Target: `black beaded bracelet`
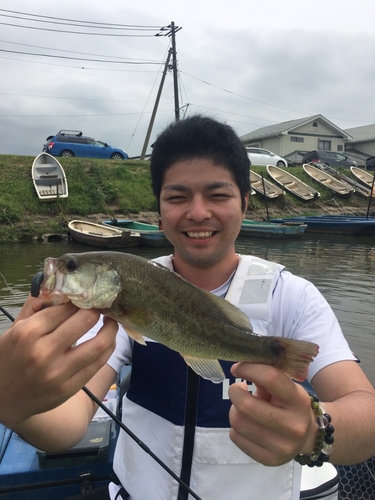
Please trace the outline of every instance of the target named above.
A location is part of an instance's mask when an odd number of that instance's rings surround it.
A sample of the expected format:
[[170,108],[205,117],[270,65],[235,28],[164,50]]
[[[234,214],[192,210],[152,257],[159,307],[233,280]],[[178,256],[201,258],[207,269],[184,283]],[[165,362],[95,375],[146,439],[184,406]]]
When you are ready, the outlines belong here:
[[309,393],[311,400],[311,406],[316,416],[316,420],[319,427],[318,437],[313,452],[308,455],[301,454],[296,456],[295,460],[302,465],[306,465],[310,467],[316,466],[321,467],[323,463],[329,461],[329,455],[332,451],[332,445],[334,441],[333,432],[334,434],[334,428],[331,424],[331,418],[329,414],[325,413],[319,402],[318,397],[310,393]]

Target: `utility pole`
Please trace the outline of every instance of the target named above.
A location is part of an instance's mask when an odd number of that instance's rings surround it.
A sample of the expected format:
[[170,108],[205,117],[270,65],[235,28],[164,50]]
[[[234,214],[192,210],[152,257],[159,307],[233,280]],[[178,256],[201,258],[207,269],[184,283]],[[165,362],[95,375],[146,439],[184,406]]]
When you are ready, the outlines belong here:
[[178,122],[180,118],[179,99],[178,91],[177,68],[177,58],[175,34],[180,28],[176,30],[174,22],[171,22],[171,38],[173,57],[172,56],[173,72],[174,92],[175,114],[175,121]]
[[174,49],[170,48],[168,54],[166,62],[164,68],[158,92],[150,121],[146,136],[141,154],[140,160],[144,160],[149,140],[153,126],[157,110],[161,95],[165,79],[166,74],[168,69],[170,58],[173,50]]
[[[177,69],[176,44],[175,36],[176,32],[183,28],[179,27],[176,27],[173,21],[169,26],[161,28],[161,33],[159,33],[155,36],[171,36],[171,44],[172,46],[169,50],[166,62],[164,68],[161,81],[150,121],[142,151],[140,156],[140,160],[144,160],[148,144],[155,118],[163,87],[166,74],[168,69],[173,69],[174,97],[175,117],[175,121],[179,121],[180,117],[179,100],[178,90]],[[172,66],[168,64],[172,55]],[[163,32],[168,30],[168,32],[164,34]]]

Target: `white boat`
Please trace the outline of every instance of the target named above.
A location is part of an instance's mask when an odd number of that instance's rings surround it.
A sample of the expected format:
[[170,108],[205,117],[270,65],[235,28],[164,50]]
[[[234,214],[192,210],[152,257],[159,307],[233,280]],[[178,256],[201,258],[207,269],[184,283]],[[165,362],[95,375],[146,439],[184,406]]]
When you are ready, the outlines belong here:
[[307,175],[309,175],[312,179],[331,190],[334,193],[342,197],[348,197],[352,195],[354,191],[354,188],[327,173],[323,168],[318,168],[312,165],[308,164],[303,164],[303,169]]
[[[250,176],[251,188],[260,194],[270,199],[274,199],[284,194],[283,190],[260,175],[252,170],[250,170]],[[264,188],[262,187],[264,183]]]
[[372,188],[374,180],[374,175],[367,171],[363,169],[357,167],[351,166],[350,169],[351,173],[367,187]]
[[275,166],[267,165],[267,169],[269,176],[285,189],[302,200],[307,201],[316,199],[320,197],[320,193],[316,190],[310,186],[306,184],[301,180],[285,170]]
[[54,201],[60,198],[68,198],[68,186],[66,176],[62,166],[55,157],[47,153],[43,152],[36,157],[32,165],[32,178],[35,189],[39,199],[42,201]]
[[353,187],[356,193],[361,195],[367,198],[370,196],[370,190],[368,185],[362,182],[358,182],[359,178],[355,178],[358,180],[353,180],[353,178],[347,176],[337,169],[322,162],[314,162],[314,166],[324,170],[330,173],[330,175],[340,180]]
[[121,230],[113,227],[82,220],[73,220],[68,223],[68,228],[72,239],[85,244],[106,248],[122,248],[138,246],[140,245],[141,238],[139,233],[130,230]]

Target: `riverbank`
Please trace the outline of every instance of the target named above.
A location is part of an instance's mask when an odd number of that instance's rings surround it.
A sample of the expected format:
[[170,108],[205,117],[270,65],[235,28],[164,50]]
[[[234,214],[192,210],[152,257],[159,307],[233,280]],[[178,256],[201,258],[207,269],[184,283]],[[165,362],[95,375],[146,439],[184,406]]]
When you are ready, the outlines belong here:
[[[121,161],[74,158],[59,158],[67,176],[69,191],[68,198],[49,203],[39,201],[34,190],[31,177],[31,167],[34,157],[7,155],[0,155],[0,171],[2,175],[0,186],[0,243],[44,241],[50,237],[63,238],[67,237],[67,222],[74,219],[82,219],[100,223],[104,220],[112,218],[126,218],[148,223],[157,224],[158,220],[157,205],[151,190],[148,161],[132,160]],[[366,215],[368,207],[368,199],[355,192],[349,199],[333,198],[331,192],[323,186],[316,185],[305,173],[302,168],[292,168],[293,174],[317,188],[321,194],[320,199],[303,203],[288,193],[275,201],[269,201],[266,208],[263,197],[258,194],[250,197],[246,219],[261,221],[268,218],[301,215],[339,214]],[[263,172],[267,179],[265,167],[251,167],[258,173]],[[349,176],[351,172],[344,171]]]

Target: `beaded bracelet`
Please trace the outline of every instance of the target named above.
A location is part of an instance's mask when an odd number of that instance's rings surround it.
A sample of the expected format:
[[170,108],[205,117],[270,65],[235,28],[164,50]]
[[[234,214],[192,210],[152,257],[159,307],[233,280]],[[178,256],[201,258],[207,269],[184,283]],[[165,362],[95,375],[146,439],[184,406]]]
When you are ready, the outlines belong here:
[[325,413],[319,402],[319,399],[313,394],[309,393],[311,400],[311,407],[314,412],[319,429],[317,440],[313,452],[308,455],[301,454],[296,456],[295,460],[302,465],[306,465],[310,467],[316,466],[320,467],[329,460],[329,455],[332,451],[332,445],[334,441],[333,432],[334,434],[334,428],[331,424],[331,417],[329,414]]

